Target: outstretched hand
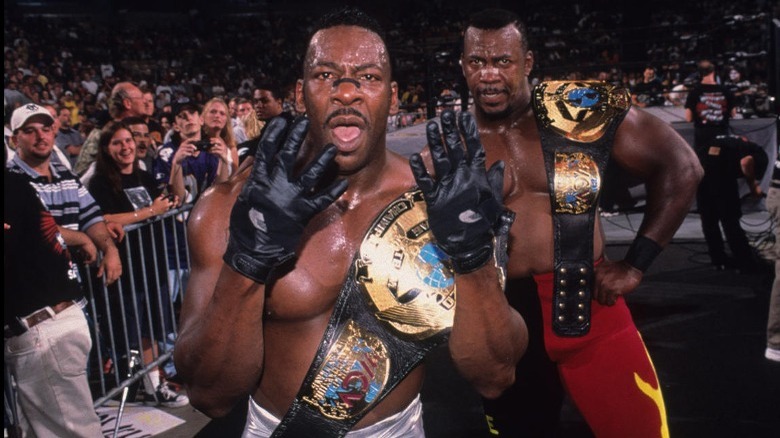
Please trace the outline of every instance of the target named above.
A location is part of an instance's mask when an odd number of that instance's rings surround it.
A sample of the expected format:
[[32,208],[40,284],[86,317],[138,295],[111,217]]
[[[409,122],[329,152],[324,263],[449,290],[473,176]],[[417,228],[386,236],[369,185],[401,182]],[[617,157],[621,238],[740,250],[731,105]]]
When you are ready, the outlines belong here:
[[[465,273],[478,269],[489,260],[493,249],[493,237],[498,228],[512,222],[513,214],[505,210],[502,201],[504,163],[497,161],[486,173],[485,166],[485,151],[480,141],[476,124],[471,114],[464,112],[459,114],[457,124],[455,114],[451,111],[444,111],[441,117],[442,134],[436,122],[429,122],[426,131],[434,169],[435,177],[429,174],[419,153],[411,156],[410,165],[416,181],[426,200],[430,227],[440,246],[450,257],[456,272]],[[505,213],[510,216],[505,221],[501,218]]]
[[285,136],[287,122],[282,118],[275,118],[269,122],[256,152],[253,169],[232,210],[230,221],[230,234],[227,251],[223,257],[224,261],[235,270],[256,281],[265,283],[274,268],[293,258],[304,229],[311,218],[331,204],[346,190],[347,184],[346,180],[339,180],[320,190],[315,190],[336,153],[335,145],[327,145],[297,178],[293,175],[296,159],[310,122],[303,118],[296,120]]

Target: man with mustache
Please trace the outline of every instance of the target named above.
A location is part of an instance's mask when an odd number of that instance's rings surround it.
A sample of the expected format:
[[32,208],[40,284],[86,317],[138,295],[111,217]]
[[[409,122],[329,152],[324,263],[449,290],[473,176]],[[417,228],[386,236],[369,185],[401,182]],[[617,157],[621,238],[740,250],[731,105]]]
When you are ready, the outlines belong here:
[[430,175],[418,154],[408,161],[385,148],[387,116],[398,111],[397,83],[393,82],[389,55],[377,22],[359,11],[347,9],[325,16],[310,39],[296,93],[297,109],[308,116],[289,125],[280,117],[269,121],[255,156],[226,184],[219,184],[204,195],[192,211],[189,232],[193,269],[183,308],[175,359],[193,405],[210,416],[223,416],[237,403],[250,403],[244,436],[424,436],[419,395],[424,375],[423,356],[432,348],[446,341],[457,369],[486,397],[497,397],[514,379],[514,365],[525,349],[525,328],[522,318],[508,306],[501,285],[502,240],[512,219],[499,200],[503,168],[500,163],[487,172],[473,119],[466,113],[458,121],[451,111],[442,116],[443,138],[435,122],[427,127],[435,178]]
[[[635,290],[653,259],[670,240],[688,212],[702,171],[691,148],[669,125],[643,111],[631,108],[627,91],[602,82],[548,81],[531,88],[528,78],[535,63],[525,27],[516,14],[503,10],[486,10],[473,15],[465,31],[461,66],[474,102],[475,116],[489,164],[500,159],[506,163],[503,202],[518,215],[510,231],[507,296],[529,322],[529,350],[517,367],[516,385],[498,399],[484,403],[491,432],[509,436],[554,436],[562,399],[561,383],[597,437],[668,436],[664,405],[655,371],[622,296]],[[604,168],[609,159],[646,181],[647,207],[637,236],[623,260],[607,260],[603,232],[596,209]]]

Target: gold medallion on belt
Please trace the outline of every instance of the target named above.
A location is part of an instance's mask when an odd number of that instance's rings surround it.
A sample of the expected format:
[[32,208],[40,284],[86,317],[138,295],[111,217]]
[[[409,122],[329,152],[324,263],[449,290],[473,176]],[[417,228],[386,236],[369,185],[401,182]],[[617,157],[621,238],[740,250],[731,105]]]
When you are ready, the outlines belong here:
[[590,155],[581,152],[565,153],[556,152],[555,157],[554,188],[555,198],[555,213],[574,214],[584,213],[594,206],[601,186],[601,180],[597,164]]
[[[376,219],[365,236],[355,261],[355,277],[346,280],[356,282],[360,292],[371,306],[378,328],[409,341],[422,341],[451,328],[454,320],[455,304],[455,283],[453,271],[446,255],[435,243],[427,222],[427,210],[421,191],[409,191],[390,204]],[[381,336],[352,320],[347,320],[329,346],[322,363],[318,368],[312,382],[300,397],[304,402],[318,409],[323,416],[338,420],[353,418],[370,408],[380,397],[387,384],[391,366],[391,355]]]

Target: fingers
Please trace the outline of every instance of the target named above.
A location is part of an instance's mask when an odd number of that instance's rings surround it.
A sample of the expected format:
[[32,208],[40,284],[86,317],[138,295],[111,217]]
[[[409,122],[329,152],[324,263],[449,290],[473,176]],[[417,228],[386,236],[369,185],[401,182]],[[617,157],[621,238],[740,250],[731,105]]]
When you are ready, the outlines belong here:
[[457,166],[462,161],[464,154],[464,150],[459,129],[458,128],[454,112],[447,110],[442,113],[441,120],[442,129],[445,142],[450,163],[453,168]]
[[[318,182],[321,179],[327,168],[332,162],[337,153],[337,148],[332,144],[328,144],[319,154],[306,168],[299,179],[301,186],[306,190],[311,190]],[[291,162],[289,166],[293,166]]]
[[435,174],[440,178],[446,175],[450,172],[451,166],[444,147],[438,125],[434,122],[429,122],[426,126],[426,133],[427,139]]
[[[287,136],[283,146],[279,154],[279,169],[288,175],[288,181],[291,178],[298,153],[308,130],[309,122],[308,118],[300,117],[294,121],[292,126]],[[333,154],[335,157],[335,146]]]
[[485,157],[485,151],[481,143],[477,126],[473,116],[467,112],[461,112],[459,115],[459,125],[466,142],[466,147],[468,154],[468,159],[472,166],[480,167],[484,167]]
[[344,178],[336,181],[323,191],[325,192],[311,201],[317,211],[321,211],[331,204],[345,192],[348,186],[348,182]]
[[287,124],[285,118],[277,117],[271,120],[266,126],[255,153],[255,159],[253,173],[261,172],[260,175],[266,175],[273,161],[280,146],[283,135],[286,129]]
[[428,173],[422,158],[419,154],[413,154],[409,159],[411,170],[418,186],[426,195],[432,193],[436,184]]

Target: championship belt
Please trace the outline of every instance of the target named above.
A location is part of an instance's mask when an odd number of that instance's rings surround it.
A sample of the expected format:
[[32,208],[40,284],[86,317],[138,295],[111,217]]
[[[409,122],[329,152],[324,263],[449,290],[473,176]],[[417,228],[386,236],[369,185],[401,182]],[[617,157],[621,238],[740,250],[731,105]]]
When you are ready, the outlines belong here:
[[428,225],[426,205],[420,190],[413,190],[405,193],[386,207],[369,228],[352,263],[316,355],[292,405],[274,432],[272,437],[340,437],[346,434],[366,413],[380,402],[402,379],[418,365],[430,350],[446,341],[453,323],[456,302],[454,274],[447,256],[436,244]]
[[582,336],[588,333],[590,326],[590,307],[593,285],[593,234],[599,194],[604,172],[617,128],[630,107],[629,93],[626,89],[596,81],[550,81],[541,83],[534,88],[532,99],[544,157],[552,210],[554,237],[554,281],[552,319],[552,328],[558,336]]

